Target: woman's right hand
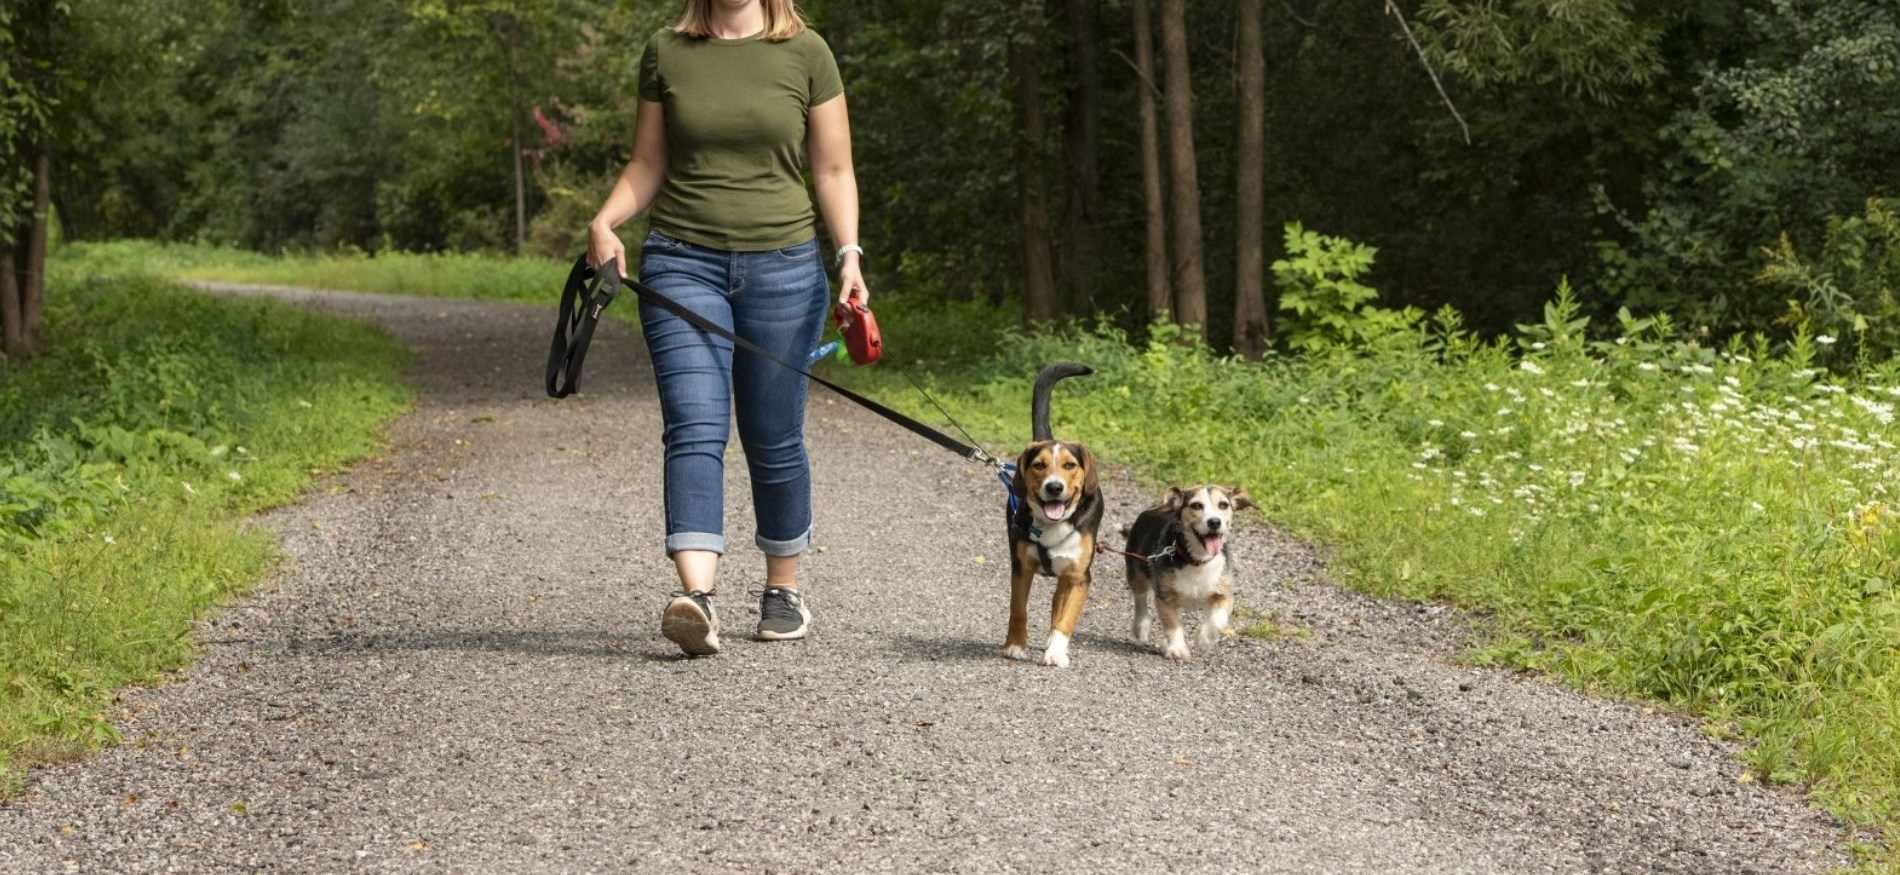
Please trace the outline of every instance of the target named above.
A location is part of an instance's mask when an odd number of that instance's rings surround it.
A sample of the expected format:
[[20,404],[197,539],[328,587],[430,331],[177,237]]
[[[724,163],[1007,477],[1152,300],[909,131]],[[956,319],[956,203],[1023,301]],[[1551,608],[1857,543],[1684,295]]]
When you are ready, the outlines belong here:
[[611,227],[595,220],[589,227],[590,243],[590,265],[597,270],[609,261],[614,261],[621,278],[627,278],[627,262],[624,244]]

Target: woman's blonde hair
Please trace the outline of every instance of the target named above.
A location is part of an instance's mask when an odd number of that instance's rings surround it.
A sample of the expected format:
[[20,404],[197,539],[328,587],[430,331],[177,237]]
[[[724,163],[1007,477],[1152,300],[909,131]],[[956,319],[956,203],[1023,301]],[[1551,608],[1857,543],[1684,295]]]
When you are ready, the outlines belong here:
[[[806,30],[807,23],[797,8],[794,0],[760,0],[766,24],[761,38],[774,42],[788,40]],[[676,32],[688,37],[701,38],[712,37],[712,0],[687,0],[684,10],[674,28]]]

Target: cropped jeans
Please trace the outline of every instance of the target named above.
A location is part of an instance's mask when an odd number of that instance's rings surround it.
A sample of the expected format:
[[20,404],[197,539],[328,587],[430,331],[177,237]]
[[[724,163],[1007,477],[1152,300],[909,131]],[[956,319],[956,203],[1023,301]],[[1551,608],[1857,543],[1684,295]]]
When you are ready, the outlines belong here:
[[[768,556],[800,556],[812,540],[811,478],[803,431],[808,382],[803,376],[699,330],[669,312],[642,301],[639,315],[654,367],[664,423],[664,495],[667,555],[686,549],[725,553],[723,471],[733,411],[752,486],[757,546]],[[816,239],[784,249],[736,253],[701,246],[654,232],[644,240],[639,274],[641,281],[715,323],[789,361],[802,364],[820,338],[831,293]]]

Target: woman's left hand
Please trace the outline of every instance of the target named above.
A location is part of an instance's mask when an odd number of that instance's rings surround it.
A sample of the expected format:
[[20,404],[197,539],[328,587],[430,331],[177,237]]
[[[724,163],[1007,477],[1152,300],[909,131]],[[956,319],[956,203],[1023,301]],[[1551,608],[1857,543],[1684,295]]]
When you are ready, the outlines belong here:
[[855,253],[849,253],[839,269],[839,279],[840,291],[838,299],[839,303],[847,305],[852,298],[856,298],[860,303],[868,307],[870,292],[863,278],[859,256]]

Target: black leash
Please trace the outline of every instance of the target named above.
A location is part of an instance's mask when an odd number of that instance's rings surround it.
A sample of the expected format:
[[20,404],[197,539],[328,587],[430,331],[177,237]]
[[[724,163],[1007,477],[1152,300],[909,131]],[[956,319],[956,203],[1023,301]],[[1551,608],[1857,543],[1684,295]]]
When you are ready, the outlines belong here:
[[564,398],[578,391],[582,366],[595,329],[604,310],[612,301],[617,290],[617,281],[587,283],[593,276],[583,255],[570,273],[561,296],[558,319],[550,350],[546,376],[546,391],[552,398]]
[[[577,261],[562,295],[561,314],[549,360],[548,391],[554,397],[564,397],[577,389],[580,366],[601,311],[610,303],[623,282],[642,300],[671,313],[697,328],[807,377],[880,416],[971,461],[1000,467],[1002,462],[973,442],[966,444],[915,419],[820,376],[741,337],[674,300],[632,278],[621,279],[617,264],[610,261],[597,272],[588,266],[585,253]],[[556,378],[563,368],[567,376],[566,392],[557,395]],[[571,312],[571,302],[579,300],[582,294],[588,294],[585,306]],[[570,322],[579,322],[578,332],[568,341]],[[591,278],[596,284],[593,288],[585,285]]]

